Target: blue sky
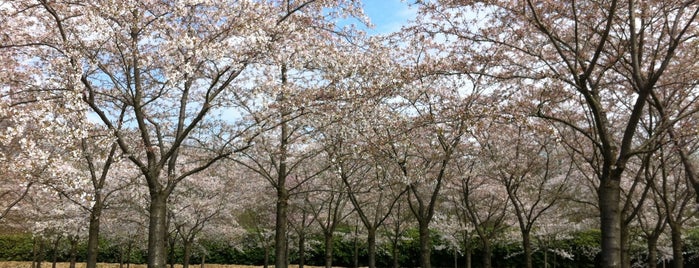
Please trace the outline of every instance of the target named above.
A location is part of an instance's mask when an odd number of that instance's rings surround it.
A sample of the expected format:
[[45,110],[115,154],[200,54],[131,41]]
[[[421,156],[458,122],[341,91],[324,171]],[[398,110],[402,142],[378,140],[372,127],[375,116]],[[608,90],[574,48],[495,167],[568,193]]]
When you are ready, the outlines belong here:
[[376,28],[367,30],[371,34],[378,34],[387,33],[399,30],[401,26],[414,18],[416,13],[416,8],[409,7],[409,4],[404,1],[398,0],[363,0],[365,14],[370,17],[371,20],[375,27]]

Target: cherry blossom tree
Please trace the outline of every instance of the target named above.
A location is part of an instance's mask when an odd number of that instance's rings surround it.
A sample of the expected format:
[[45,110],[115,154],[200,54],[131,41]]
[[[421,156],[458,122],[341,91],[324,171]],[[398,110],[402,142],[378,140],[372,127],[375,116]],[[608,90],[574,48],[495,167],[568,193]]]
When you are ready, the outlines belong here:
[[[235,204],[234,197],[230,194],[233,190],[234,181],[225,177],[226,172],[223,168],[224,162],[222,162],[204,172],[194,175],[191,180],[184,181],[180,187],[173,193],[169,201],[170,205],[170,210],[169,214],[170,218],[169,223],[174,229],[176,237],[178,236],[183,246],[183,267],[189,267],[190,261],[195,243],[202,232],[206,228],[214,221],[234,211],[230,207]],[[230,225],[236,225],[235,222],[229,222]]]
[[[495,119],[485,126],[476,136],[479,141],[482,155],[478,165],[484,165],[485,175],[500,183],[505,190],[518,224],[521,235],[526,267],[533,268],[532,257],[533,249],[532,232],[537,226],[540,218],[547,217],[549,211],[555,209],[562,200],[567,197],[567,186],[571,180],[571,175],[574,170],[567,153],[562,147],[557,144],[557,137],[551,135],[553,131],[546,123],[538,122],[531,118],[516,113],[505,114],[502,119]],[[511,133],[503,136],[502,133]]]
[[112,197],[125,188],[135,185],[140,176],[139,172],[121,155],[118,146],[111,136],[100,130],[99,126],[93,126],[88,135],[80,143],[80,151],[81,157],[74,160],[73,167],[75,171],[72,175],[72,180],[81,180],[82,184],[68,183],[64,180],[55,181],[51,182],[51,187],[59,193],[89,214],[87,253],[87,267],[96,267],[99,242],[100,227],[103,210],[112,205]]
[[[659,261],[658,254],[658,244],[667,226],[667,213],[665,213],[660,197],[653,192],[650,193],[649,201],[640,210],[638,215],[635,219],[641,229],[642,235],[646,242],[647,250],[647,267],[652,268],[656,268]],[[657,169],[654,171],[650,171],[646,173],[647,183],[653,183],[657,173]]]
[[85,135],[84,124],[85,107],[80,101],[79,92],[74,89],[74,81],[70,79],[72,74],[52,71],[66,64],[56,50],[49,48],[55,43],[48,37],[47,30],[51,28],[40,20],[34,20],[30,14],[35,10],[27,7],[28,3],[18,2],[0,4],[0,22],[3,26],[0,33],[0,70],[3,74],[0,80],[0,170],[4,179],[0,187],[0,219],[4,218],[31,190],[43,176],[51,176],[64,161],[70,161],[78,141]]
[[391,97],[385,98],[382,119],[371,127],[371,139],[369,144],[376,147],[377,156],[387,161],[392,166],[389,170],[397,171],[391,178],[406,185],[408,194],[408,204],[418,223],[420,235],[421,247],[420,259],[422,267],[430,267],[431,243],[429,226],[437,206],[440,201],[439,196],[444,181],[455,176],[454,159],[461,157],[468,149],[468,128],[488,112],[480,106],[487,97],[480,88],[475,86],[474,77],[454,75],[444,75],[443,62],[434,55],[439,54],[423,34],[407,33],[397,37],[408,41],[406,48],[399,51],[402,77]]
[[293,230],[298,240],[297,248],[298,252],[298,263],[299,268],[303,268],[306,264],[307,242],[307,235],[315,229],[316,221],[316,216],[312,213],[310,197],[315,192],[311,189],[310,184],[307,184],[294,195],[290,201],[291,209],[288,220],[290,226]]
[[414,222],[412,222],[413,218],[405,204],[405,200],[402,198],[396,203],[396,207],[392,212],[382,226],[389,243],[390,253],[392,261],[392,267],[396,268],[401,267],[400,265],[399,244],[404,240],[407,229],[411,227]]
[[366,230],[367,234],[368,266],[376,267],[376,247],[377,231],[391,214],[393,208],[407,190],[404,184],[398,180],[391,179],[392,174],[397,171],[375,151],[370,143],[372,130],[371,122],[381,115],[383,106],[374,105],[381,102],[381,97],[367,99],[363,99],[364,103],[355,103],[350,106],[354,109],[339,109],[338,113],[332,115],[338,117],[336,122],[330,127],[324,129],[322,135],[325,150],[331,166],[329,172],[336,176],[344,186],[347,197],[353,206],[357,217]]
[[[149,267],[165,267],[164,241],[166,232],[166,200],[178,183],[191,175],[199,172],[238,149],[236,141],[241,132],[224,126],[212,128],[218,122],[206,120],[211,110],[222,107],[223,94],[251,61],[267,50],[260,47],[269,42],[260,31],[263,27],[249,27],[251,22],[266,23],[259,15],[266,7],[261,3],[196,3],[151,1],[141,2],[108,1],[85,3],[39,1],[38,5],[21,0],[19,11],[10,18],[36,22],[43,27],[36,37],[27,32],[37,29],[23,29],[12,35],[28,38],[17,42],[30,49],[47,50],[34,56],[41,62],[60,62],[47,71],[66,76],[69,92],[78,92],[98,121],[112,132],[120,149],[141,172],[148,185],[150,197]],[[202,155],[195,167],[187,170],[178,169],[181,146],[204,146],[212,148],[207,155]],[[137,140],[125,133],[127,131],[138,133]],[[47,54],[54,54],[54,59],[43,58]],[[219,134],[205,140],[208,134]],[[123,117],[119,116],[123,110],[128,111]]]
[[661,201],[662,207],[666,214],[668,226],[670,230],[670,234],[674,267],[684,267],[682,230],[684,225],[692,219],[692,214],[697,213],[691,209],[690,205],[696,194],[693,190],[688,188],[686,181],[684,166],[680,164],[679,156],[669,152],[661,148],[658,157],[659,163],[656,164],[660,170],[655,180],[650,182],[652,188],[655,195],[658,195]]
[[465,226],[472,225],[474,230],[477,235],[481,245],[481,259],[483,267],[492,267],[492,257],[493,243],[496,237],[509,227],[512,218],[508,218],[510,202],[506,190],[500,186],[498,182],[487,176],[487,167],[477,167],[473,164],[467,162],[461,165],[460,174],[463,174],[457,179],[451,180],[449,186],[452,190],[457,192],[457,197],[459,201],[457,207],[466,216],[461,220],[468,220],[464,224]]
[[103,225],[101,223],[102,237],[113,244],[112,249],[116,251],[120,268],[129,267],[133,261],[132,257],[134,253],[147,249],[148,225],[148,209],[147,211],[148,194],[144,192],[142,186],[133,185],[117,193],[112,202],[114,203],[109,210],[105,211],[103,218]]
[[335,231],[340,224],[344,223],[345,219],[351,215],[353,211],[350,206],[347,192],[341,179],[331,172],[325,172],[315,182],[314,193],[309,199],[310,208],[321,230],[323,237],[324,246],[325,268],[332,268]]
[[324,122],[314,120],[311,116],[324,114],[326,108],[334,106],[331,102],[333,98],[345,97],[336,90],[348,77],[356,76],[355,72],[360,72],[360,58],[356,57],[362,33],[350,26],[340,28],[337,24],[339,18],[354,17],[365,23],[368,23],[361,10],[361,3],[355,0],[339,1],[312,0],[299,2],[293,1],[276,1],[270,17],[275,21],[270,24],[270,32],[275,42],[272,47],[275,53],[256,66],[254,84],[251,91],[238,93],[247,116],[255,125],[260,134],[254,142],[263,148],[259,150],[262,154],[245,153],[240,163],[257,172],[275,187],[277,194],[275,248],[276,267],[286,267],[287,222],[290,192],[299,185],[287,185],[287,179],[299,176],[301,182],[316,176],[317,172],[308,172],[309,177],[294,173],[294,169],[322,151],[321,148],[312,148],[308,140],[324,126]]
[[[621,266],[620,207],[620,186],[628,161],[645,148],[643,141],[636,141],[638,126],[648,99],[656,90],[658,85],[678,79],[672,73],[683,72],[677,66],[694,66],[693,61],[684,56],[695,53],[696,18],[699,11],[697,2],[647,2],[610,0],[606,1],[543,2],[529,1],[520,2],[504,1],[448,1],[426,2],[423,6],[425,30],[429,32],[440,32],[456,39],[451,54],[465,72],[483,72],[511,83],[522,91],[523,97],[533,100],[532,111],[558,125],[575,131],[578,138],[587,140],[583,148],[577,147],[597,174],[602,235],[602,267],[617,267]],[[471,69],[472,62],[492,62],[490,69]]]

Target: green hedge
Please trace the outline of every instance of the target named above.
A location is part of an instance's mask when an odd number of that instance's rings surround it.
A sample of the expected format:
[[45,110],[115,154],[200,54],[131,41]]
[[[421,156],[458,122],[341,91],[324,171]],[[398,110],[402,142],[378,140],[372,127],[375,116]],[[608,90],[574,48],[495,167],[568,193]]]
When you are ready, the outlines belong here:
[[[568,236],[568,238],[553,242],[550,247],[557,250],[572,253],[575,257],[571,259],[560,256],[551,251],[547,254],[549,264],[556,263],[556,267],[595,267],[601,231],[593,229],[578,232]],[[250,245],[239,248],[232,247],[229,241],[207,240],[201,242],[201,246],[206,249],[207,254],[206,259],[207,263],[262,265],[264,261],[264,249]],[[0,261],[31,261],[33,254],[33,237],[29,234],[0,234]],[[515,242],[495,243],[492,262],[495,267],[523,267],[524,258],[520,244]],[[406,239],[402,240],[398,248],[400,257],[399,262],[402,267],[417,267],[419,263],[419,245],[417,229],[406,231]],[[333,265],[349,267],[353,264],[354,242],[341,240],[339,234],[334,241],[334,254]],[[432,263],[434,267],[454,267],[454,252],[446,247],[437,235],[433,235],[433,245],[444,250],[432,250]],[[696,266],[699,255],[699,228],[688,230],[686,238],[686,263],[690,268]],[[107,240],[102,240],[100,246],[101,250],[98,259],[102,262],[118,262],[123,248]],[[322,243],[314,243],[307,248],[306,265],[324,266],[324,249]],[[392,264],[389,248],[378,248],[377,253],[377,266],[389,268]],[[145,263],[147,253],[141,249],[134,248],[128,258],[131,263]],[[359,239],[359,266],[367,266],[368,259],[365,241]],[[475,245],[472,252],[472,268],[481,268],[480,259],[481,252],[475,239],[471,244]],[[544,267],[544,254],[542,250],[534,251],[534,267]],[[69,257],[67,251],[68,245],[65,241],[58,250],[59,261],[67,261]],[[86,245],[81,243],[78,250],[78,261],[85,261]],[[176,262],[182,262],[182,248],[176,247],[175,252]],[[200,261],[200,252],[196,249],[191,260],[194,265]],[[47,242],[44,255],[47,262],[53,254]],[[460,267],[465,266],[466,257],[461,255],[456,259]],[[296,263],[299,255],[293,250],[290,254],[291,263]],[[270,264],[274,263],[273,249],[270,249]],[[321,237],[309,237],[308,240],[319,239]]]

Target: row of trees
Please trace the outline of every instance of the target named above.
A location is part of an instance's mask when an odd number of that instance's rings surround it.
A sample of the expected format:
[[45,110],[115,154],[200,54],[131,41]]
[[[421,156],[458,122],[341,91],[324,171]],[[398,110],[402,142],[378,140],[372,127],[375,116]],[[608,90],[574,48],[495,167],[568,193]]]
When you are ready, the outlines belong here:
[[96,267],[100,233],[123,234],[147,227],[148,267],[166,267],[167,246],[181,241],[187,253],[207,226],[215,226],[220,236],[252,231],[274,251],[275,267],[287,267],[289,233],[296,233],[302,257],[308,228],[316,225],[324,236],[327,267],[332,266],[332,241],[338,227],[351,216],[366,230],[370,268],[375,266],[377,230],[390,226],[394,232],[391,241],[398,241],[407,221],[399,211],[408,210],[420,235],[420,267],[430,267],[432,229],[452,230],[454,248],[469,251],[463,237],[478,237],[484,252],[483,265],[490,268],[490,247],[497,238],[516,229],[530,268],[535,247],[547,245],[535,239],[599,225],[601,232],[601,263],[603,267],[630,267],[630,240],[641,235],[647,243],[649,267],[657,264],[658,248],[671,248],[675,266],[682,266],[683,228],[690,222],[696,193],[697,105],[697,20],[699,2],[575,1],[567,3],[528,1],[419,1],[419,17],[398,32],[382,36],[364,36],[347,18],[368,24],[359,1],[64,1],[28,0],[0,4],[2,77],[0,154],[3,176],[3,221],[33,223],[30,229],[38,234],[50,229],[68,231],[72,241],[87,239],[87,267]]

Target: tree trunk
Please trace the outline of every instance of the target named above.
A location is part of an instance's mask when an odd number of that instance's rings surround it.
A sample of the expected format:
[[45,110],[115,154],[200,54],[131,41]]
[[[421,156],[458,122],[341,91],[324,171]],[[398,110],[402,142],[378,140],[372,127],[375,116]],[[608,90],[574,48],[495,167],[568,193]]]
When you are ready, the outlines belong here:
[[680,225],[673,221],[669,225],[671,229],[671,234],[673,253],[673,268],[683,268],[684,261],[683,254],[683,247],[682,234]]
[[182,267],[184,268],[188,268],[189,266],[190,259],[191,255],[191,250],[193,242],[193,239],[183,239],[184,249],[184,253]]
[[358,226],[355,226],[355,233],[353,241],[354,246],[353,247],[353,268],[358,268],[359,256],[358,234]]
[[32,267],[35,268],[41,268],[42,263],[44,259],[44,242],[43,238],[37,236],[34,240],[33,253],[33,260]]
[[471,245],[469,241],[467,241],[465,257],[466,257],[466,261],[465,262],[466,268],[471,268],[472,266],[472,249]]
[[100,223],[100,219],[102,211],[102,202],[101,197],[98,192],[94,198],[95,202],[92,208],[89,221],[87,251],[86,268],[96,268],[97,261],[97,257],[99,250],[99,241]]
[[598,192],[599,198],[602,242],[601,249],[601,260],[602,268],[619,268],[621,265],[621,232],[620,228],[621,220],[620,207],[619,209],[620,199],[620,178],[611,178],[601,178]]
[[333,254],[333,236],[332,232],[327,232],[324,234],[325,252],[325,267],[328,268],[332,268]]
[[[279,163],[277,171],[276,186],[277,194],[276,221],[275,226],[276,230],[275,235],[275,268],[288,268],[287,246],[288,242],[287,233],[287,229],[288,221],[287,216],[289,193],[286,187],[287,169],[288,138],[289,134],[287,118],[290,114],[287,108],[283,107],[281,112],[280,121],[280,126]],[[286,65],[281,65],[281,84],[286,86],[287,82]],[[277,99],[281,102],[286,98],[281,92]]]
[[52,251],[52,268],[56,268],[58,255],[58,250],[59,244],[61,240],[61,235],[58,235],[54,241]]
[[482,266],[485,268],[492,268],[492,250],[491,243],[489,239],[490,238],[482,237],[481,239],[483,248],[482,259]]
[[167,195],[156,191],[151,191],[150,195],[149,216],[148,245],[148,255],[147,259],[148,263],[147,268],[165,268],[167,264],[167,256],[165,248],[167,240]]
[[70,243],[69,256],[70,254],[69,267],[70,268],[74,268],[76,267],[77,255],[77,251],[79,239],[78,235],[74,235],[69,239]]
[[125,250],[123,246],[119,246],[120,251],[119,260],[119,268],[123,268],[125,252]]
[[652,237],[648,237],[647,241],[648,253],[647,267],[650,268],[656,268],[658,260],[657,255],[657,243],[658,237],[654,236],[650,236]]
[[306,232],[302,231],[299,233],[299,237],[298,246],[299,247],[298,252],[299,256],[298,265],[299,268],[304,268],[305,262],[305,233]]
[[368,267],[371,268],[376,268],[376,228],[372,226],[367,228],[367,233],[368,259]]
[[269,264],[270,254],[270,248],[265,241],[264,248],[264,262],[263,266],[264,268],[268,268]]
[[206,254],[202,253],[201,262],[200,268],[205,268]]
[[621,222],[620,231],[620,244],[621,264],[620,268],[630,268],[631,266],[631,261],[629,241],[629,230],[627,225],[622,223]]
[[421,268],[431,268],[431,251],[432,243],[430,233],[429,226],[426,220],[419,223],[419,228],[420,250],[420,264]]
[[167,257],[169,264],[170,268],[174,268],[175,266],[176,258],[176,254],[175,250],[177,239],[177,235],[175,234],[166,234],[167,238],[166,240],[167,242],[167,246],[166,250],[168,258]]
[[532,255],[531,243],[531,239],[530,232],[527,230],[523,230],[522,233],[523,240],[522,242],[524,251],[526,268],[533,268]]
[[275,235],[275,268],[287,268],[286,244],[287,242],[287,223],[288,197],[288,192],[285,185],[281,182],[278,186],[277,193],[278,202],[277,200],[276,217],[276,222],[275,226],[276,230]]
[[126,258],[127,256],[126,263],[127,268],[130,268],[131,260],[131,255],[133,248],[133,241],[129,241],[131,242],[128,242],[127,247]]
[[400,266],[400,264],[398,258],[398,239],[396,234],[396,237],[392,240],[391,257],[392,255],[393,268],[399,268]]

